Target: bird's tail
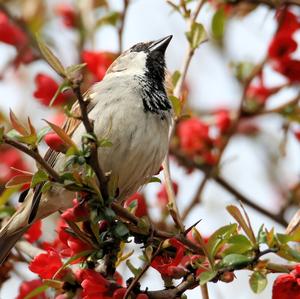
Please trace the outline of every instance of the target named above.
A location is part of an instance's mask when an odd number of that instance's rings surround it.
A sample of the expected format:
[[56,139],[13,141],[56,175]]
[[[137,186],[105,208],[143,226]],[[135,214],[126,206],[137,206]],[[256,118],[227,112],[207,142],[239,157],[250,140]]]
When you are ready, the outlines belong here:
[[[28,203],[31,202],[30,198],[26,198],[26,203],[21,206],[21,207],[0,230],[0,265],[3,263],[16,242],[20,240],[22,235],[27,231],[31,224],[28,224],[28,219],[30,211]],[[32,194],[29,194],[28,197],[32,196]]]

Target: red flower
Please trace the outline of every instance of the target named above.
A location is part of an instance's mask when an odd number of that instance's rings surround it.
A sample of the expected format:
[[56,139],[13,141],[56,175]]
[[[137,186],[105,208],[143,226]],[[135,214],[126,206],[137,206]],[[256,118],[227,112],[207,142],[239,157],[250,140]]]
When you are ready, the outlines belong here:
[[277,16],[277,18],[280,22],[280,23],[279,33],[286,32],[284,33],[290,34],[292,35],[296,30],[300,28],[300,23],[297,18],[297,17],[293,12],[289,10],[285,7],[282,11],[278,10],[279,12]]
[[222,134],[223,133],[224,133],[230,128],[231,122],[230,112],[226,109],[221,109],[215,112],[215,119],[216,125]]
[[85,269],[83,270],[79,270],[76,274],[77,278],[81,284],[82,288],[83,288],[82,295],[83,299],[111,299],[111,296],[107,296],[106,294],[110,289],[110,284],[101,274],[89,269]]
[[179,137],[179,141],[181,149],[186,153],[190,155],[198,154],[204,150],[206,146],[207,141],[209,141],[209,126],[197,118],[194,117],[187,120],[184,120],[179,123],[177,127],[177,136]]
[[[19,293],[16,299],[24,299],[29,293],[42,285],[42,281],[39,279],[34,279],[36,280],[26,281],[22,282],[22,283],[19,288]],[[38,295],[30,298],[34,299],[46,299],[46,297],[44,293]]]
[[32,243],[38,240],[41,236],[42,232],[41,230],[42,222],[41,220],[37,220],[27,231],[24,235],[24,237],[28,242]]
[[[169,201],[167,192],[166,187],[164,184],[160,186],[162,187],[161,188],[157,194],[157,198],[158,198],[160,204],[164,207],[168,204]],[[175,195],[177,195],[178,191],[178,185],[175,181],[172,182]]]
[[134,215],[138,217],[142,217],[148,214],[146,201],[143,195],[139,193],[135,193],[127,199],[126,200],[123,207],[128,208],[135,203],[135,206],[132,211]]
[[66,210],[61,216],[64,220],[70,221],[77,222],[81,221],[87,218],[88,218],[89,214],[87,207],[83,204],[82,203],[78,203],[78,201],[79,200],[75,199],[73,201],[73,207]]
[[97,80],[101,81],[105,75],[106,72],[109,66],[110,66],[114,59],[114,55],[109,53],[101,52],[83,51],[82,54],[82,58],[85,63],[87,63],[87,67],[90,72],[95,76]]
[[300,141],[300,130],[296,131],[294,131],[294,134],[297,140]]
[[136,299],[148,299],[149,298],[148,295],[141,293],[137,295]]
[[10,22],[8,18],[4,13],[0,12],[0,41],[17,47],[17,48],[21,48],[25,46],[27,44],[27,40],[26,36],[22,30],[21,30],[15,25],[11,22]]
[[66,152],[68,148],[64,141],[62,140],[60,136],[59,136],[55,133],[50,133],[52,132],[48,133],[47,133],[44,138],[45,143],[53,150],[57,152],[59,152],[66,153]]
[[173,256],[172,258],[171,253],[165,251],[160,255],[156,256],[151,263],[151,266],[157,270],[161,274],[167,276],[172,276],[173,273],[174,275],[174,267],[177,267],[181,262],[184,256],[184,254],[185,248],[183,244],[178,241],[174,238],[173,238],[169,240],[169,241],[172,247],[170,247],[176,250],[174,258]]
[[291,273],[278,276],[275,281],[273,287],[272,295],[272,299],[300,299],[300,264],[298,264],[295,269]]
[[113,294],[113,297],[111,298],[116,299],[123,299],[125,294],[127,290],[126,288],[119,288],[115,290]]
[[296,60],[287,58],[283,59],[281,61],[274,64],[274,69],[279,72],[286,77],[291,82],[299,82],[300,80],[300,60]]
[[270,58],[280,60],[287,57],[290,57],[291,54],[296,51],[297,47],[297,43],[288,32],[284,34],[282,32],[281,34],[277,34],[273,39],[269,47],[268,53]]
[[41,278],[46,279],[51,279],[53,276],[63,264],[59,255],[56,251],[50,250],[46,253],[43,253],[38,255],[33,259],[29,265],[29,269],[33,272],[38,274]]
[[13,148],[5,146],[4,146],[0,148],[0,184],[4,184],[8,181],[13,177],[20,173],[18,171],[11,169],[11,167],[22,170],[27,170],[27,167],[20,152],[17,150]]
[[76,12],[73,6],[65,3],[62,3],[56,6],[56,11],[57,15],[61,16],[64,24],[67,27],[71,28],[76,26],[76,16],[77,18]]
[[[49,105],[59,86],[54,79],[47,75],[40,73],[35,77],[36,89],[34,93],[34,97],[38,99],[40,103],[47,106]],[[56,98],[53,104],[54,105],[59,105],[67,101],[67,96],[64,94],[60,93]]]
[[246,96],[248,100],[251,100],[256,102],[259,104],[264,104],[268,98],[270,96],[274,93],[273,90],[274,89],[266,88],[265,86],[261,85],[250,85],[247,90],[246,92]]

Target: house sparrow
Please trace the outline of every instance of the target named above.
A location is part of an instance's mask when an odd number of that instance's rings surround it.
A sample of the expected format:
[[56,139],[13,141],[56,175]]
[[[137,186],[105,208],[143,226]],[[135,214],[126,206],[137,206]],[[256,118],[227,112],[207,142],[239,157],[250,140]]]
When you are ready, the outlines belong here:
[[[168,36],[157,41],[136,44],[117,58],[107,71],[103,80],[93,85],[84,97],[88,100],[88,115],[94,126],[94,132],[99,140],[104,137],[113,143],[111,147],[98,147],[98,153],[99,163],[104,173],[110,173],[118,178],[118,188],[119,192],[117,200],[122,200],[137,191],[139,187],[146,183],[158,170],[168,150],[169,134],[172,116],[172,109],[165,90],[165,61],[164,54],[172,36]],[[37,186],[34,190],[30,190],[20,208],[0,231],[0,264],[4,261],[11,249],[35,220],[43,218],[59,210],[63,210],[72,206],[72,201],[74,197],[74,192],[69,191],[60,186],[53,187],[45,193],[41,193],[41,186]],[[64,129],[72,138],[75,143],[80,147],[85,128],[79,119],[69,118],[64,125]],[[67,157],[63,154],[48,150],[45,158],[54,169],[60,173],[64,172]],[[78,104],[75,104],[72,109],[74,114],[79,113]]]

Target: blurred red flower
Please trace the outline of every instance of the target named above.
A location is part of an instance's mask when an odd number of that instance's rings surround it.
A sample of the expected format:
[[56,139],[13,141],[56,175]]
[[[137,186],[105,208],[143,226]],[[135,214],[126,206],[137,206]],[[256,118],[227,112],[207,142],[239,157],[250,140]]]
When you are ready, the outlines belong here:
[[87,208],[85,204],[79,203],[77,199],[74,199],[73,202],[73,207],[66,210],[61,216],[64,220],[68,221],[77,222],[82,221],[88,218],[89,217],[89,213]]
[[152,260],[151,265],[154,268],[161,274],[165,276],[172,276],[174,273],[175,268],[173,267],[177,267],[181,262],[184,256],[185,248],[183,244],[174,238],[173,238],[169,240],[171,247],[168,247],[168,249],[172,249],[172,251],[176,250],[173,254],[169,252],[163,251],[162,254],[157,256]]
[[283,75],[291,82],[299,82],[300,80],[300,60],[297,60],[286,58],[277,63],[275,62],[273,66],[274,66],[274,69],[279,72]]
[[111,53],[103,52],[82,51],[82,58],[85,63],[87,63],[87,67],[90,72],[95,76],[98,81],[101,81],[105,75],[106,72],[109,67],[113,61],[115,57],[115,55]]
[[277,20],[280,21],[280,27],[278,32],[280,33],[283,32],[287,33],[291,35],[298,29],[300,28],[300,22],[299,22],[297,17],[293,12],[289,10],[285,7],[285,8],[281,10],[279,8],[277,15]]
[[1,146],[0,149],[0,184],[4,184],[17,174],[21,174],[17,171],[10,168],[12,167],[22,170],[26,170],[28,169],[23,159],[23,157],[19,151],[13,148],[5,146]]
[[[160,189],[157,194],[157,197],[161,206],[166,207],[169,201],[167,192],[165,184],[162,184]],[[178,192],[178,185],[175,181],[172,182],[175,195],[176,196]]]
[[48,250],[47,253],[43,253],[38,255],[33,259],[29,265],[29,269],[33,272],[39,275],[41,278],[46,279],[51,279],[53,276],[57,271],[63,264],[59,255],[56,251],[52,250]]
[[221,133],[225,133],[230,128],[231,124],[231,120],[230,113],[228,109],[220,109],[214,112],[216,125],[220,131]]
[[[40,73],[35,77],[36,89],[33,94],[35,98],[37,98],[40,103],[47,106],[49,105],[59,86],[57,82],[54,79],[47,75]],[[59,105],[67,101],[67,97],[64,93],[59,93],[54,102],[53,105]]]
[[84,270],[79,270],[76,274],[76,276],[80,283],[83,289],[82,294],[82,298],[85,299],[111,299],[111,295],[106,295],[107,291],[111,290],[110,289],[110,284],[101,274],[89,269],[82,269]]
[[273,287],[272,295],[272,299],[300,299],[300,264],[298,264],[295,269],[291,273],[278,276],[275,281]]
[[207,141],[209,141],[209,126],[197,118],[195,117],[185,120],[179,122],[177,128],[177,135],[179,138],[180,147],[186,154],[191,155],[198,154],[204,150],[206,146]]
[[41,220],[37,220],[27,231],[24,235],[24,237],[28,242],[32,243],[38,240],[41,236],[42,232],[41,228],[42,224],[42,222]]
[[44,138],[45,143],[53,150],[57,152],[61,152],[64,153],[66,152],[68,148],[64,141],[62,140],[60,136],[53,132],[50,132],[46,134]]
[[[39,287],[43,284],[41,280],[39,279],[34,279],[36,280],[26,281],[22,282],[22,283],[19,288],[19,293],[16,299],[23,299],[32,291]],[[46,299],[46,297],[44,293],[38,295],[30,298],[34,299]]]
[[126,288],[119,288],[115,290],[113,294],[113,297],[111,298],[116,299],[123,299],[125,294],[127,290]]
[[284,33],[278,34],[274,37],[269,47],[268,53],[270,58],[280,60],[285,58],[290,57],[291,54],[296,51],[297,47],[297,43],[293,38],[289,32],[285,34]]
[[139,193],[135,193],[127,199],[126,199],[124,203],[124,207],[126,208],[130,207],[134,201],[136,205],[133,210],[134,215],[138,217],[142,217],[148,214],[146,201],[143,195]]
[[55,9],[57,15],[63,18],[62,19],[62,20],[65,26],[70,28],[75,27],[76,23],[76,19],[77,15],[75,10],[73,6],[69,4],[63,3],[61,3],[57,5]]
[[6,15],[2,12],[0,12],[0,41],[17,47],[18,48],[23,47],[27,44],[27,40],[26,36],[22,30],[10,21]]

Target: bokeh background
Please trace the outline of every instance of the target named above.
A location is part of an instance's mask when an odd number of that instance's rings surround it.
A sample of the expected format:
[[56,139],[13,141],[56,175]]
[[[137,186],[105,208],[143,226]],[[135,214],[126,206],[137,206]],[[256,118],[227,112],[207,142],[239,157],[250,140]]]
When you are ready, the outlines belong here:
[[[263,60],[267,52],[268,46],[276,29],[275,12],[263,6],[243,17],[236,16],[227,21],[223,49],[211,40],[205,43],[196,51],[188,72],[186,83],[189,90],[189,104],[202,114],[221,108],[234,109],[238,107],[242,93],[242,87],[234,76],[233,63],[243,61],[257,64]],[[279,211],[290,188],[299,180],[300,168],[300,144],[292,134],[288,135],[285,154],[280,151],[280,145],[284,136],[282,128],[283,120],[277,114],[252,118],[251,122],[260,128],[260,133],[254,136],[236,135],[227,147],[221,162],[221,173],[236,189],[261,206],[275,213]],[[172,34],[173,39],[167,51],[167,65],[169,70],[174,71],[180,69],[187,46],[185,35],[186,28],[185,21],[162,0],[133,0],[129,8],[124,31],[124,49],[138,42],[155,39]],[[51,117],[56,113],[55,109],[45,107],[33,98],[35,87],[34,79],[37,73],[42,72],[59,79],[46,63],[39,61],[15,69],[7,67],[8,63],[16,54],[15,48],[6,44],[0,43],[0,108],[2,113],[7,115],[10,107],[20,119],[30,116],[36,126],[40,128],[44,126],[42,119]],[[232,195],[225,191],[213,181],[209,181],[202,195],[201,203],[194,208],[184,224],[188,227],[202,218],[197,227],[202,234],[208,236],[217,228],[234,221],[226,211],[226,205],[237,202]],[[264,299],[271,298],[271,287],[275,275],[268,275],[269,285],[260,295],[253,294],[248,283],[249,271],[235,271],[237,279],[229,284],[220,282],[216,284],[209,283],[209,291],[212,299],[227,299],[231,298],[252,299]],[[44,29],[46,35],[51,36],[55,42],[56,53],[65,66],[76,63],[78,53],[74,49],[79,36],[64,26],[58,17],[54,16]],[[188,175],[184,169],[171,161],[171,178],[179,184],[178,202],[179,210],[183,211],[193,197],[199,184],[203,178],[203,173],[196,171]],[[85,49],[117,52],[118,46],[116,31],[112,26],[105,26],[96,32],[94,40],[86,45]],[[18,285],[22,279],[35,276],[19,263],[11,280],[4,284],[0,291],[0,299],[14,298],[18,290]],[[267,228],[275,227],[278,232],[283,232],[284,228],[251,208],[246,207],[255,231],[264,223]],[[157,204],[157,193],[160,188],[159,184],[151,184],[145,188],[151,215],[158,219],[161,212]],[[152,268],[142,280],[143,287],[149,285],[151,289],[158,289],[162,287],[159,274]],[[285,90],[267,102],[267,107],[272,108],[296,95],[297,88]],[[198,19],[205,26],[210,36],[210,24],[214,10],[208,2],[203,8]],[[272,86],[285,81],[269,68],[266,75],[268,85]],[[190,298],[201,298],[201,291],[197,288],[185,293]],[[123,0],[109,0],[115,10],[122,10]],[[46,0],[50,12],[52,7],[63,1]],[[290,219],[295,210],[290,208],[286,213],[286,218]],[[90,1],[79,1],[83,7]],[[122,266],[125,276],[131,275]],[[28,165],[34,164],[28,159]]]

